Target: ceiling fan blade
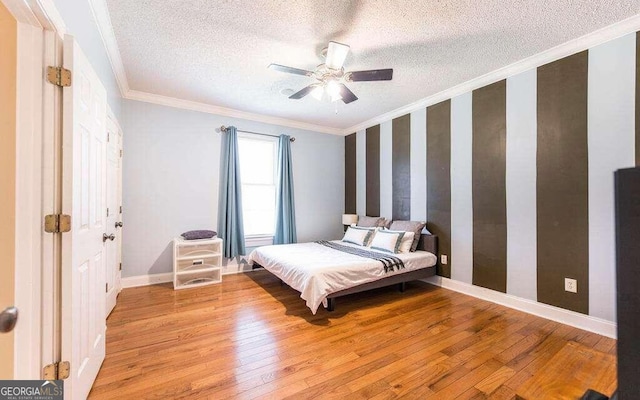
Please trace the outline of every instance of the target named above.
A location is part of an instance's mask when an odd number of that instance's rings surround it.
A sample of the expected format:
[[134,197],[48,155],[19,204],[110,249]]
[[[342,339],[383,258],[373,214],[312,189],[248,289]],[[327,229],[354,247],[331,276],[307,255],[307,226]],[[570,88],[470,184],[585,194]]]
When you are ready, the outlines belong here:
[[336,42],[330,41],[328,47],[326,57],[325,64],[328,68],[337,70],[341,69],[348,54],[350,49],[351,48],[347,45]]
[[340,84],[340,94],[342,98],[342,101],[346,104],[348,104],[358,99],[356,95],[346,86],[344,84]]
[[355,82],[360,81],[375,81],[392,80],[393,74],[393,69],[381,69],[377,70],[355,71],[347,73],[349,81]]
[[311,76],[312,72],[311,71],[295,68],[272,63],[268,67],[268,68],[276,71],[294,74],[306,76]]
[[289,95],[289,99],[300,99],[306,96],[312,92],[315,88],[318,85],[310,85],[306,87],[295,93],[290,96]]

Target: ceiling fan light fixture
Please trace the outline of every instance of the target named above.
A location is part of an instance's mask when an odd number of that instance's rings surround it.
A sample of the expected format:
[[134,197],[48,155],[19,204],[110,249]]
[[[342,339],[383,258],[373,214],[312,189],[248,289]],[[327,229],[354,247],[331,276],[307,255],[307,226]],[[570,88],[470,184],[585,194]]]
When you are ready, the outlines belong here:
[[321,101],[323,97],[324,91],[323,87],[321,85],[317,85],[311,92],[311,94],[316,100]]
[[330,100],[331,102],[335,102],[339,100],[342,100],[342,98],[341,94],[335,94],[337,95],[330,94]]
[[329,68],[335,70],[341,69],[351,48],[347,45],[331,41],[328,46],[325,65]]
[[340,93],[340,89],[341,89],[338,82],[334,80],[329,80],[327,83],[326,88],[327,92],[332,99],[336,97],[341,98]]

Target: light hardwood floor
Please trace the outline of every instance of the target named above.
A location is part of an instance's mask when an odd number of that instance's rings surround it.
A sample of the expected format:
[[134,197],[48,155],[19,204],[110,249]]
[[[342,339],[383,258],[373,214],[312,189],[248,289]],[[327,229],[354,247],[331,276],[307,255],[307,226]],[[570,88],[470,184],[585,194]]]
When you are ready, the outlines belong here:
[[359,398],[388,399],[397,398],[420,399],[578,399],[589,387],[611,396],[616,386],[615,340],[584,331],[420,282],[409,283],[404,294],[391,287],[337,299],[335,312],[320,309],[314,317],[296,292],[263,270],[249,273],[225,276],[221,284],[208,287],[175,291],[167,284],[123,290],[107,323],[107,356],[90,395],[92,399],[192,398],[196,399],[259,398],[290,399]]

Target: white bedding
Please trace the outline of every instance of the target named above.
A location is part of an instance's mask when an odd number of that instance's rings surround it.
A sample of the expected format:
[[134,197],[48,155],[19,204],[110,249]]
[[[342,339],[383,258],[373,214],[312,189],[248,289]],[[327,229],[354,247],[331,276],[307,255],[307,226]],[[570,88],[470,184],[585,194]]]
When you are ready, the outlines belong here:
[[[275,275],[294,289],[298,290],[314,315],[321,303],[326,306],[326,299],[329,294],[345,289],[394,275],[435,265],[438,258],[433,254],[425,251],[393,254],[404,262],[405,268],[386,273],[380,261],[350,254],[315,243],[298,243],[300,244],[278,245],[261,247],[253,251],[249,256],[249,264],[257,263]],[[363,247],[339,241],[334,241],[340,244],[357,248]],[[386,255],[390,253],[379,252]],[[364,249],[375,251],[368,248]]]

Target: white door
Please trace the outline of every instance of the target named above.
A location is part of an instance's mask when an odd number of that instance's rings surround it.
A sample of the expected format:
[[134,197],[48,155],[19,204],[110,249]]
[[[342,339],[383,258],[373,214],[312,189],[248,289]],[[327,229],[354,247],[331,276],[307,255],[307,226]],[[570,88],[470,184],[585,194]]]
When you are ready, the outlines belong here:
[[105,319],[115,306],[120,284],[119,257],[118,247],[120,242],[119,237],[121,231],[118,224],[120,220],[119,203],[120,205],[119,194],[120,160],[120,137],[117,126],[110,118],[107,121],[107,179],[106,183],[107,201],[107,206],[106,231],[109,238],[106,242],[106,298]]
[[71,231],[62,235],[62,339],[61,348],[63,361],[69,361],[71,369],[69,378],[65,382],[65,398],[82,399],[87,397],[105,356],[105,247],[102,235],[107,232],[105,195],[106,115],[106,91],[72,36],[66,35],[64,41],[63,67],[72,71],[72,85],[63,89],[63,173],[62,212],[71,216]]

